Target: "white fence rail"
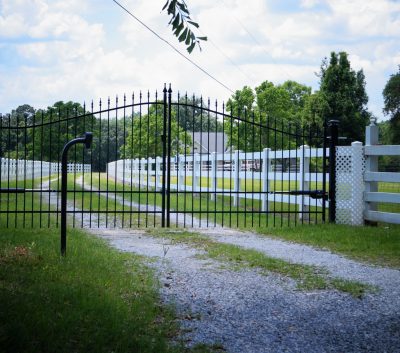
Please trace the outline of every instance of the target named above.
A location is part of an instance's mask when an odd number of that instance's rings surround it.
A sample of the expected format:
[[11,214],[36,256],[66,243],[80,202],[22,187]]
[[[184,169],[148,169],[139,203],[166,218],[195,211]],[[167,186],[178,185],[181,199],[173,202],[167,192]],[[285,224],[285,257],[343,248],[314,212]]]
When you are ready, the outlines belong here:
[[[0,178],[2,181],[7,180],[18,180],[38,178],[61,172],[61,163],[37,161],[31,160],[21,160],[1,158],[0,165]],[[67,166],[67,172],[70,173],[91,172],[91,164],[83,164],[69,163]]]
[[400,193],[379,192],[378,187],[378,182],[395,183],[400,183],[400,173],[392,172],[380,172],[378,168],[378,160],[379,156],[400,156],[400,145],[379,145],[379,135],[378,126],[373,124],[368,126],[366,132],[366,144],[364,150],[366,165],[364,176],[365,189],[364,196],[365,207],[364,208],[364,219],[369,221],[378,222],[383,222],[400,224],[400,213],[384,212],[378,211],[377,203],[389,203],[400,204]]
[[[231,153],[222,153],[181,155],[171,158],[171,177],[175,178],[171,186],[171,190],[177,190],[210,192],[211,199],[215,199],[216,195],[226,195],[231,189],[234,206],[238,204],[239,199],[261,200],[262,211],[267,211],[272,201],[299,205],[300,217],[307,211],[310,206],[322,206],[322,200],[315,200],[306,195],[273,194],[271,186],[274,180],[288,182],[287,187],[284,191],[289,191],[289,183],[297,182],[294,190],[309,191],[311,186],[314,190],[319,182],[321,190],[323,181],[329,182],[329,175],[315,172],[310,173],[310,163],[312,158],[321,158],[319,165],[322,165],[323,149],[311,148],[307,146],[302,146],[297,150],[272,151],[269,147],[260,152],[245,153],[238,150]],[[155,158],[127,159],[108,163],[107,170],[108,175],[120,181],[139,187],[144,186],[162,190],[162,157]],[[243,186],[247,182],[259,184],[259,191],[250,191],[248,186],[246,191]],[[224,180],[231,185],[224,188],[220,185]],[[286,160],[287,168],[283,168],[282,160]],[[329,155],[328,148],[325,156]],[[329,202],[325,201],[327,207]]]

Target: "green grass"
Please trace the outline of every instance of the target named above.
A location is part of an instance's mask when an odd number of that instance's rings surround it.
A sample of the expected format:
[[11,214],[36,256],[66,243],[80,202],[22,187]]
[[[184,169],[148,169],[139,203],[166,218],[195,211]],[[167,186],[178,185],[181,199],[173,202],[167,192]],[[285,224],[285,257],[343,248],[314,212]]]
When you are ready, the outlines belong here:
[[[0,218],[0,325],[0,352],[86,352],[144,352],[164,352],[179,353],[198,352],[207,353],[220,352],[220,346],[205,345],[186,348],[179,341],[179,330],[173,308],[161,304],[158,295],[158,283],[155,279],[153,271],[146,266],[142,257],[113,250],[100,240],[75,229],[68,229],[67,254],[65,258],[60,257],[59,228],[52,227],[35,229],[29,226],[40,226],[40,217],[34,213],[32,224],[27,225],[20,222],[22,215],[10,215]],[[20,209],[13,198],[7,199],[10,210]],[[36,194],[31,198],[35,207],[40,207],[40,195]],[[55,224],[55,214],[49,215],[50,225]],[[82,193],[76,192],[75,201],[81,201]],[[43,221],[41,227],[48,226]]]
[[322,224],[318,225],[300,225],[296,227],[268,228],[261,228],[257,229],[258,232],[269,236],[280,238],[286,240],[327,249],[336,253],[342,254],[354,259],[378,265],[396,268],[400,268],[400,226],[396,225],[379,224],[377,227],[363,226],[353,226],[329,224]]
[[0,296],[2,304],[0,310],[0,347],[10,352],[176,352],[168,343],[168,338],[176,333],[177,328],[173,323],[172,312],[160,305],[152,272],[142,264],[142,260],[137,256],[119,253],[111,249],[97,239],[87,236],[76,230],[69,230],[67,256],[60,259],[58,230],[52,228],[36,230],[8,229],[2,228],[0,240]]
[[208,257],[224,262],[232,263],[236,266],[248,268],[258,268],[266,272],[265,273],[272,272],[293,279],[297,282],[298,289],[303,290],[319,290],[334,289],[351,294],[354,297],[361,298],[366,292],[375,291],[376,289],[368,285],[359,282],[330,277],[328,272],[324,269],[316,266],[297,264],[270,257],[258,251],[250,249],[245,249],[235,245],[220,243],[195,233],[184,231],[171,231],[158,229],[148,231],[153,236],[167,238],[174,242],[187,244],[205,251]]
[[[376,227],[360,227],[325,224],[303,224],[298,220],[271,215],[253,215],[250,206],[247,212],[242,202],[241,213],[228,215],[221,213],[207,215],[211,226],[215,223],[246,229],[251,226],[259,233],[321,248],[325,248],[337,253],[345,255],[351,258],[379,265],[400,268],[400,226],[394,225],[380,225]],[[173,208],[178,209],[186,208],[196,210],[209,208],[211,210],[231,210],[235,211],[239,209],[232,206],[227,199],[218,198],[217,202],[209,200],[207,196],[199,197],[177,195],[172,198],[171,204]],[[147,201],[151,204],[161,205],[161,199],[160,195],[149,194],[147,198],[142,196],[142,202]],[[108,180],[110,189],[122,190],[123,184]],[[202,217],[204,226],[207,225],[204,213]],[[105,185],[106,181],[102,179],[100,183]],[[138,201],[138,195],[133,198]],[[200,214],[194,214],[200,219]]]
[[[241,179],[240,186],[240,190],[250,192],[261,192],[261,180],[252,180],[252,173],[249,171],[246,179]],[[273,191],[292,190],[296,190],[299,186],[299,182],[294,180],[288,181],[283,181],[277,180],[275,181],[270,181],[270,190]],[[217,188],[228,190],[233,189],[234,185],[233,179],[227,178],[217,178]],[[209,177],[206,171],[202,173],[203,177],[199,177],[200,183],[202,187],[212,186],[211,172]],[[184,180],[186,185],[189,186],[193,186],[193,181],[191,176],[187,176]],[[171,184],[177,184],[178,180],[178,177],[171,177]],[[322,184],[318,182],[319,186],[322,189]],[[315,184],[314,182],[312,187],[310,188],[314,188]],[[154,177],[152,180],[155,181]]]
[[[270,213],[257,213],[261,208],[260,201],[252,199],[241,199],[238,206],[233,206],[233,195],[222,196],[218,195],[216,201],[210,200],[210,196],[205,194],[201,195],[194,193],[185,194],[180,192],[171,192],[171,209],[181,213],[193,214],[196,218],[201,219],[203,226],[208,225],[219,224],[225,226],[242,228],[262,226],[266,227],[271,226],[276,226],[287,225],[300,222],[297,218],[298,205],[288,204],[280,202],[280,194],[275,197],[276,202],[270,201]],[[100,186],[102,190],[110,190],[111,195],[116,194],[120,191],[125,190],[141,191],[141,194],[126,194],[125,199],[127,201],[131,200],[143,204],[147,204],[151,207],[155,205],[161,207],[162,201],[160,193],[149,187],[143,186],[139,189],[128,185],[124,185],[120,182],[116,182],[110,178],[107,181],[106,174],[92,176],[93,186],[98,187]],[[312,223],[321,221],[321,214],[310,214],[310,220],[305,222]],[[309,210],[313,211],[317,208],[320,213],[322,208],[312,206]],[[170,224],[175,225],[175,220],[173,215]],[[90,185],[90,178],[86,177],[86,182]],[[186,226],[191,226],[189,221]]]
[[[400,193],[400,183],[398,183],[378,182],[378,191],[380,192],[395,193]],[[390,203],[378,203],[377,206],[378,211],[384,212],[399,213],[400,213],[400,204]]]

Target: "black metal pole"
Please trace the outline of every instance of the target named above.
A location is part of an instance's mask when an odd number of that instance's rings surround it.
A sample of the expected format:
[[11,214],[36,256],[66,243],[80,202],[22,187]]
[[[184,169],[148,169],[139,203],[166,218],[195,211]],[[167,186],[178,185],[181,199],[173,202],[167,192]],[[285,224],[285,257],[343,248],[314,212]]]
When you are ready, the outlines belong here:
[[338,144],[338,132],[339,120],[330,120],[328,123],[330,130],[329,156],[329,222],[335,223],[336,219],[336,147]]
[[163,92],[163,129],[161,137],[162,137],[162,190],[161,188],[162,196],[162,213],[161,226],[165,228],[166,209],[165,205],[166,199],[166,163],[167,153],[166,149],[167,129],[167,89],[165,84]]
[[[323,130],[323,157],[322,161],[323,171],[323,189],[324,195],[326,192],[326,182],[327,162],[326,154],[327,144],[327,126],[326,121],[324,121]],[[326,199],[324,199],[322,203],[322,220],[324,224],[326,221],[326,202],[325,204]]]
[[78,143],[84,143],[86,148],[90,148],[92,141],[94,135],[90,132],[86,132],[84,137],[76,138],[68,142],[64,147],[62,152],[61,161],[62,166],[61,167],[62,171],[61,182],[61,255],[65,257],[66,251],[66,224],[67,202],[67,160],[68,150],[74,145]]
[[170,195],[171,197],[171,187],[170,189],[171,181],[171,126],[171,102],[172,92],[171,85],[169,85],[168,94],[168,111],[167,120],[168,124],[167,137],[168,135],[167,144],[167,178],[166,201],[166,226],[170,228],[170,216],[171,200]]

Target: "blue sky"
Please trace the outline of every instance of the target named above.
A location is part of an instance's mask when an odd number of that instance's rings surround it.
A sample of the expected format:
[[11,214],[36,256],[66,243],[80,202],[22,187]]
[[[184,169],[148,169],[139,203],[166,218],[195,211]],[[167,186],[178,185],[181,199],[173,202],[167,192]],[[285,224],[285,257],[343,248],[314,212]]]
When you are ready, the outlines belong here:
[[[173,89],[226,101],[231,93],[195,68],[125,13],[111,0],[96,1],[92,0],[0,0],[0,112],[5,113],[25,102],[37,108],[43,108],[61,100],[84,101],[135,92],[160,89],[165,82],[173,84]],[[347,51],[354,70],[364,69],[369,97],[369,108],[380,120],[384,119],[382,91],[391,74],[397,73],[400,62],[400,2],[386,0],[187,0],[194,18],[200,24],[202,32],[212,40],[203,45],[203,52],[196,51],[189,57],[234,91],[246,85],[254,88],[266,79],[277,84],[291,79],[318,89],[318,72],[323,58],[329,56],[331,51]],[[183,52],[185,48],[171,35],[166,14],[160,12],[165,0],[119,0],[123,5]]]

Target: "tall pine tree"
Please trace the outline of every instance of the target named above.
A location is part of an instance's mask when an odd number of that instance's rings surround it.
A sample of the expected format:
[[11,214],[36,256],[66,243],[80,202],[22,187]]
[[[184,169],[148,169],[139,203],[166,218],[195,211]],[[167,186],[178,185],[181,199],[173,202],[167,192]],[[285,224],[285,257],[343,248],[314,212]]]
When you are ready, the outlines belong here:
[[324,60],[321,66],[320,79],[320,92],[325,103],[324,106],[323,117],[328,121],[332,119],[340,120],[340,134],[352,140],[364,141],[365,127],[368,123],[371,115],[367,110],[368,97],[365,90],[365,77],[362,70],[356,72],[351,68],[347,53],[343,52],[338,53],[332,52],[328,65],[327,59]]

